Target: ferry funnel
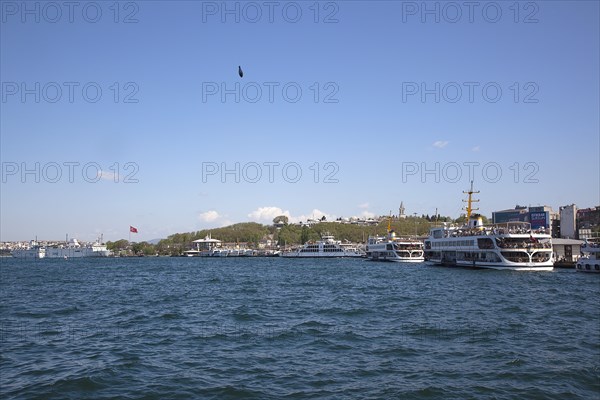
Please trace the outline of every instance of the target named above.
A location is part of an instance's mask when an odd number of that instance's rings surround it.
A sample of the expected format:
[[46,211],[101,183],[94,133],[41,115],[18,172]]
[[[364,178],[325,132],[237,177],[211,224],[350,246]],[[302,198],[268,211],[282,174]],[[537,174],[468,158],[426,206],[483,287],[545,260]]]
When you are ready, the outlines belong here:
[[472,214],[468,221],[468,228],[475,229],[483,229],[483,221],[481,215],[476,214]]

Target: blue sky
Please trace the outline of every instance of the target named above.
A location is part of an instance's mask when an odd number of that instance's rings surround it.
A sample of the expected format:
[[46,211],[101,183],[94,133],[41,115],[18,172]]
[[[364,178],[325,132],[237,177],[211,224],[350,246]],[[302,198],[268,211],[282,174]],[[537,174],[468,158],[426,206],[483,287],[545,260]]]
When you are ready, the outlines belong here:
[[[223,2],[143,1],[118,3],[118,16],[113,2],[78,2],[71,11],[61,2],[1,2],[0,67],[2,93],[0,116],[0,154],[2,163],[0,240],[61,239],[66,234],[90,241],[102,232],[107,240],[127,238],[130,224],[140,229],[136,240],[160,238],[176,233],[247,221],[268,222],[281,212],[296,220],[314,216],[344,217],[395,213],[402,200],[408,213],[459,216],[471,166],[483,214],[521,204],[559,206],[574,203],[583,208],[600,204],[599,81],[599,2],[588,1],[476,2],[471,11],[461,2],[348,1],[328,2],[274,2],[272,12],[261,2]],[[221,166],[233,172],[221,176]],[[241,64],[244,78],[236,73]]]

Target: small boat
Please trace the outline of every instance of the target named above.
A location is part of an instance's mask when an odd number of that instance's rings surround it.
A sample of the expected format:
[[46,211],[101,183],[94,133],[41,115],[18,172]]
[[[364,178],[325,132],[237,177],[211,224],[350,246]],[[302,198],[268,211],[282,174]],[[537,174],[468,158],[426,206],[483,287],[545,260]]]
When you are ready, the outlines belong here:
[[586,243],[581,247],[581,251],[584,255],[577,260],[576,267],[576,271],[582,272],[595,273],[600,273],[600,244],[586,241]]
[[225,249],[214,249],[211,255],[214,257],[227,257],[229,254],[229,250]]

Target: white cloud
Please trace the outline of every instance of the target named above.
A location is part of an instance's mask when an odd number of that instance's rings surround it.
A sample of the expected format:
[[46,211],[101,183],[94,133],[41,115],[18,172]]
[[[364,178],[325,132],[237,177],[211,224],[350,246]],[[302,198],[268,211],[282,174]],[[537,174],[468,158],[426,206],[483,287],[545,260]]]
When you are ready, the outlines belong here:
[[232,221],[228,219],[223,219],[218,223],[218,227],[224,227],[229,226],[234,224],[235,222]]
[[365,209],[369,208],[369,203],[368,202],[358,205],[358,208]]
[[284,211],[278,207],[268,206],[266,207],[261,207],[254,211],[248,214],[248,217],[252,220],[256,222],[265,222],[270,224],[274,218],[280,215],[284,215],[290,218],[290,214],[289,211]]
[[324,215],[329,222],[335,219],[334,215],[329,214],[317,209],[313,209],[311,213],[296,216],[292,216],[288,210],[283,211],[280,207],[269,206],[265,207],[260,207],[247,215],[252,221],[262,223],[271,224],[273,219],[278,216],[281,215],[287,216],[290,223],[295,223],[309,219],[321,219]]
[[221,217],[217,211],[211,210],[206,212],[198,214],[198,217],[201,221],[206,222],[213,222],[219,218]]
[[365,210],[364,212],[363,210],[359,216],[363,218],[374,218],[375,216],[376,215],[372,212]]
[[290,217],[290,222],[295,222],[306,221],[309,219],[320,219],[324,216],[325,216],[327,221],[331,221],[335,220],[336,217],[333,215],[331,215],[317,209],[313,209],[311,213],[308,215],[302,215],[294,217]]
[[439,148],[443,148],[447,146],[449,142],[447,141],[435,141],[433,144],[434,147]]

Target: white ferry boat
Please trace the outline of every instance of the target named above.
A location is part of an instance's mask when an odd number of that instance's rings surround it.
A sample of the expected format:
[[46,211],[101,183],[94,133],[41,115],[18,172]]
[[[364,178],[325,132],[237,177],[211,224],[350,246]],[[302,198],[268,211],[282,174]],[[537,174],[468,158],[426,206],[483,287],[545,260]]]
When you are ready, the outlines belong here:
[[416,263],[424,261],[423,243],[417,240],[396,237],[396,233],[392,230],[388,221],[388,232],[387,236],[370,236],[367,243],[366,252],[367,257],[374,261],[384,261],[405,262]]
[[467,225],[460,227],[440,227],[432,228],[428,237],[425,241],[425,254],[426,260],[433,264],[448,266],[486,268],[501,270],[545,271],[552,271],[554,262],[552,249],[551,236],[546,230],[532,230],[530,224],[525,222],[511,222],[484,226],[480,216],[472,213],[472,197],[473,191],[471,183],[471,189],[468,193],[467,220]]
[[339,241],[334,239],[334,236],[327,234],[323,234],[322,240],[314,242],[307,242],[303,247],[290,251],[285,251],[280,254],[281,257],[296,258],[327,258],[350,257],[363,257],[364,253],[357,248],[351,245],[343,244]]
[[70,258],[93,257],[108,257],[112,255],[111,251],[107,249],[106,245],[102,243],[101,239],[97,239],[93,244],[87,245],[82,245],[74,238],[72,238],[63,245],[50,246],[42,247],[34,241],[31,242],[29,249],[16,249],[11,253],[13,257],[20,258]]
[[576,271],[592,273],[600,273],[600,243],[595,243],[587,242],[581,247],[581,251],[584,255],[577,260],[576,267]]

